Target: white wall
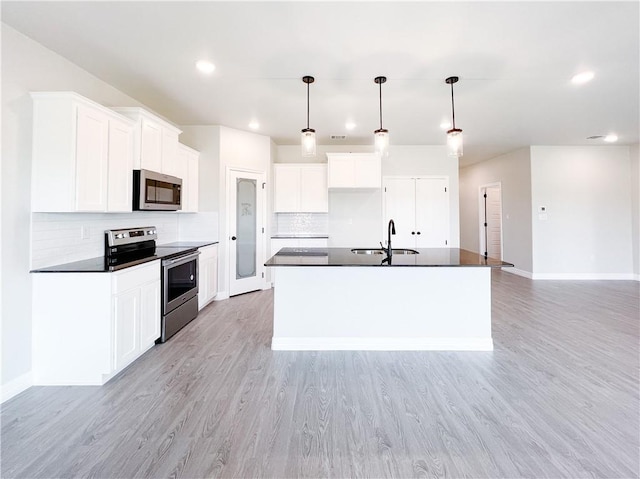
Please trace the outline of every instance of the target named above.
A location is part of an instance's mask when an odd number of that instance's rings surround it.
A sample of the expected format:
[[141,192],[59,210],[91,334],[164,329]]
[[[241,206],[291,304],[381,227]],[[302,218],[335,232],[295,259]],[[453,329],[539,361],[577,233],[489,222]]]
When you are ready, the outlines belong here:
[[640,144],[636,144],[630,147],[631,179],[631,188],[632,202],[631,206],[632,216],[632,243],[633,265],[633,271],[636,280],[640,280]]
[[[374,247],[386,237],[382,217],[382,190],[372,191],[368,190],[344,192],[330,189],[329,196],[329,212],[328,223],[329,245],[333,247]],[[393,146],[389,147],[389,156],[382,161],[382,176],[435,176],[440,175],[449,177],[451,197],[450,235],[452,247],[457,247],[459,243],[458,165],[457,159],[447,157],[445,146]],[[326,152],[346,153],[373,152],[373,145],[318,145],[316,158],[301,158],[301,150],[299,145],[287,145],[277,147],[277,163],[327,162]]]
[[111,106],[121,105],[140,106],[138,102],[6,25],[2,24],[2,222],[2,328],[2,372],[3,398],[30,384],[31,356],[31,279],[29,275],[30,265],[30,191],[32,106],[29,91],[67,90],[74,91],[104,105]]
[[[271,158],[274,147],[269,137],[222,126],[182,126],[181,142],[200,151],[199,187],[201,212],[217,211],[219,248],[218,291],[218,299],[225,299],[229,293],[229,236],[227,221],[227,197],[226,185],[228,168],[243,169],[264,172],[267,184],[267,195],[269,190],[271,174]],[[265,200],[267,208],[265,212],[265,236],[264,247],[266,256],[270,229],[270,197],[266,196]]]
[[[631,190],[629,146],[597,146],[577,147],[531,146],[533,272],[535,278],[631,278],[633,269],[632,263]],[[546,207],[547,219],[541,219],[537,209],[542,206]]]
[[479,251],[479,240],[480,186],[500,182],[502,191],[503,227],[503,260],[512,263],[519,271],[532,273],[531,190],[531,168],[529,148],[524,148],[483,162],[470,165],[460,170],[460,232],[461,248],[477,252]]

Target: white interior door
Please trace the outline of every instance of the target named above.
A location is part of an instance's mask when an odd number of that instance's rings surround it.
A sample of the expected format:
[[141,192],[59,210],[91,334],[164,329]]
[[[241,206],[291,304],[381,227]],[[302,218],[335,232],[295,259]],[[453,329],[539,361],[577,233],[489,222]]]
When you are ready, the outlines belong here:
[[229,283],[231,296],[262,289],[264,284],[264,224],[263,211],[264,191],[263,186],[266,176],[262,173],[255,173],[236,170],[229,170],[229,231],[230,235],[229,250],[229,268],[230,274]]
[[388,224],[389,220],[393,219],[395,225],[396,235],[392,237],[392,248],[416,248],[415,213],[415,179],[411,178],[385,178],[383,187],[384,203],[384,210],[382,240],[385,245],[388,234]]
[[448,178],[417,178],[415,187],[416,195],[415,207],[416,209],[416,246],[420,248],[446,248],[449,244],[449,203],[448,182]]
[[485,247],[481,249],[483,253],[492,258],[498,259],[502,260],[502,219],[501,196],[501,186],[484,187],[483,199],[484,205],[484,243]]

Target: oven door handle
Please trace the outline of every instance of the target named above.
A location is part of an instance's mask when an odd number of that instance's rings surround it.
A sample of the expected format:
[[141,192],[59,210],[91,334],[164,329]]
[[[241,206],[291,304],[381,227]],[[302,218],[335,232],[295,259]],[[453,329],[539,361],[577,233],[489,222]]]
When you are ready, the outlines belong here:
[[165,267],[173,266],[181,264],[186,263],[195,259],[201,254],[200,251],[196,251],[187,255],[181,256],[177,258],[164,260],[162,262],[162,266]]

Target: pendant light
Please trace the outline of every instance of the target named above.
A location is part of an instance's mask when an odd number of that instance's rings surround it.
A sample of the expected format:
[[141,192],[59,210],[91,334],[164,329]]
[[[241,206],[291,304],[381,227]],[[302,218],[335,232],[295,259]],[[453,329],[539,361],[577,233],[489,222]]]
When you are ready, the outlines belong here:
[[458,82],[459,78],[456,76],[446,78],[445,83],[451,85],[452,118],[452,128],[447,131],[447,143],[449,152],[449,156],[459,157],[463,156],[463,138],[461,129],[456,128],[455,121],[454,96],[453,89],[453,84]]
[[389,134],[388,130],[383,128],[382,119],[382,84],[386,82],[387,78],[384,76],[379,76],[374,79],[375,83],[379,85],[379,100],[380,122],[380,128],[374,131],[374,135],[375,149],[382,157],[386,157],[388,154],[389,138]]
[[302,79],[303,82],[307,84],[307,127],[301,130],[301,139],[302,157],[314,157],[316,154],[316,141],[315,130],[309,127],[309,84],[314,82],[314,76],[304,76]]

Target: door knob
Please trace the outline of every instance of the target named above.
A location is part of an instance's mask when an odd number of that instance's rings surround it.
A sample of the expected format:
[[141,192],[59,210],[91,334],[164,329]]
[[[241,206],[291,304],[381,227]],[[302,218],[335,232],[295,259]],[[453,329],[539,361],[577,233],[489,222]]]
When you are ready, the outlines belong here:
[[235,241],[237,239],[236,236],[232,236],[231,239],[231,240]]

